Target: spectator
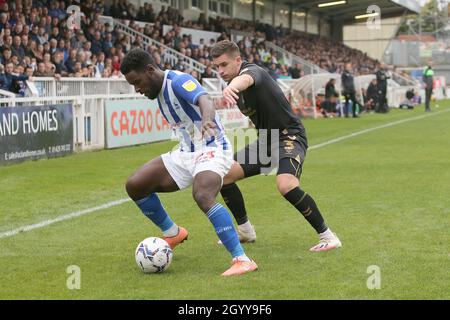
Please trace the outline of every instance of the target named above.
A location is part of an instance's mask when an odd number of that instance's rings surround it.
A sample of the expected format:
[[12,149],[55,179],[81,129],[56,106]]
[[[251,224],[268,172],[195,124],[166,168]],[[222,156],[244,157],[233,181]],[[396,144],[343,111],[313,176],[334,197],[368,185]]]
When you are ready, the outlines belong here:
[[58,43],[56,39],[51,39],[49,42],[49,48],[47,52],[48,52],[52,55],[57,52],[58,48],[57,47]]
[[185,66],[184,63],[180,58],[178,61],[173,67],[174,70],[184,71],[185,70]]
[[64,56],[63,52],[56,52],[53,57],[53,61],[55,68],[55,73],[60,75],[63,77],[65,77],[69,75],[69,72],[66,66],[63,61]]
[[369,85],[366,91],[366,109],[369,111],[374,111],[377,107],[379,94],[378,93],[378,87],[377,80],[378,79],[374,78]]
[[29,39],[27,35],[23,35],[19,37],[21,38],[21,47],[23,48],[25,56],[26,56],[27,49],[29,44]]
[[27,75],[14,75],[13,73],[14,67],[13,63],[9,62],[10,63],[7,63],[4,69],[4,74],[3,72],[0,76],[0,89],[8,91],[15,93],[19,93],[19,86],[17,82],[20,81],[25,81],[27,80],[32,81],[32,78]]
[[56,2],[55,1],[51,1],[50,4],[48,12],[48,15],[52,17],[57,17],[58,15],[58,6]]
[[0,30],[2,30],[8,27],[10,27],[8,20],[8,15],[5,13],[1,13],[0,16]]
[[277,74],[279,79],[292,79],[288,71],[288,69],[286,65],[283,65],[279,66]]
[[19,65],[20,64],[19,57],[16,55],[12,55],[11,58],[10,62],[13,63],[14,68],[15,67]]
[[49,36],[47,32],[46,31],[45,27],[40,27],[42,28],[39,28],[38,36],[37,37],[38,43],[43,44],[49,41]]
[[84,42],[84,43],[82,47],[83,51],[87,57],[88,58],[90,58],[92,56],[91,47],[91,42],[88,41]]
[[3,51],[2,55],[0,59],[0,63],[4,66],[9,62],[10,62],[11,58],[11,49],[7,48],[6,47]]
[[91,50],[93,54],[97,55],[101,53],[102,51],[102,42],[101,35],[100,31],[96,31],[94,35],[94,39],[92,41],[91,46]]
[[276,71],[277,67],[273,62],[270,66],[269,73],[271,77],[275,80],[279,79],[278,78],[277,69]]
[[345,71],[342,73],[341,77],[341,81],[343,89],[343,93],[345,97],[345,117],[348,117],[349,110],[350,106],[349,102],[351,99],[352,103],[352,109],[353,117],[356,118],[358,117],[356,110],[357,101],[356,98],[356,92],[354,82],[354,78],[352,72],[352,65],[351,63],[347,63],[345,67]]
[[34,56],[38,62],[42,62],[44,57],[44,47],[43,45],[39,43],[35,49],[32,49],[33,58]]
[[110,50],[113,46],[112,38],[112,34],[111,33],[107,33],[105,37],[105,39],[102,43],[102,48],[103,52],[108,53],[110,52]]
[[[19,90],[18,95],[23,97],[26,96],[27,91],[28,87],[26,83],[26,80],[20,80],[22,81],[17,81]],[[30,67],[26,67],[26,69],[19,65],[17,73],[19,74],[23,74],[29,77],[28,80],[31,79],[32,79],[33,73],[33,69]]]
[[381,63],[379,69],[376,73],[377,84],[378,88],[378,107],[377,112],[381,112],[383,113],[388,112],[389,108],[388,107],[386,95],[387,95],[387,80],[390,78],[387,73],[386,69],[386,65],[383,63]]
[[30,36],[31,40],[35,41],[36,43],[40,43],[39,38],[39,28],[37,24],[34,24],[32,27],[32,31],[30,32]]
[[120,69],[120,63],[119,58],[118,56],[114,56],[112,60],[112,65],[113,71],[117,70],[118,72]]
[[108,78],[111,77],[111,69],[109,68],[105,68],[102,74],[103,79],[104,78]]
[[215,78],[215,77],[213,73],[212,68],[211,66],[207,66],[203,74],[201,75],[201,79],[208,78]]
[[259,66],[261,67],[265,66],[264,65],[261,59],[259,54],[255,54],[254,57],[254,63]]
[[55,17],[61,20],[65,19],[67,17],[66,6],[64,1],[59,1],[59,3],[58,8],[57,8]]
[[292,79],[299,79],[301,76],[302,69],[299,63],[298,63],[294,65],[296,66],[289,69],[289,71],[291,75]]
[[192,76],[197,80],[199,81],[201,80],[198,72],[194,70],[195,71],[191,71],[190,74]]
[[26,67],[25,72],[25,76],[26,74],[29,78],[30,79],[32,78],[34,71],[32,67]]
[[[66,40],[64,39],[60,39],[58,43],[57,51],[63,53],[63,62],[65,63],[69,56],[69,50],[66,46]],[[68,45],[70,45],[70,42],[67,42]]]
[[406,92],[405,97],[406,99],[400,103],[399,108],[402,109],[410,109],[408,110],[414,109],[414,106],[415,104],[413,99],[415,95],[414,89],[410,89]]
[[[11,35],[7,35],[3,38],[5,39],[4,41],[3,48],[7,48],[12,49],[13,43],[13,37]],[[8,28],[7,30],[9,30]]]
[[49,37],[50,41],[52,39],[56,39],[54,40],[59,41],[61,38],[60,31],[59,33],[59,29],[56,25],[54,28],[53,26],[51,33]]
[[103,74],[105,67],[105,55],[102,51],[98,56],[97,62],[96,65],[98,72],[100,75]]
[[79,61],[77,61],[74,66],[74,70],[73,75],[75,75],[75,77],[80,77],[82,76],[83,66],[81,62]]
[[16,35],[20,36],[21,35],[23,31],[23,27],[22,23],[16,23],[14,26],[12,33],[13,36],[18,36]]
[[325,87],[325,100],[323,104],[322,105],[324,112],[325,117],[331,116],[335,116],[334,115],[336,111],[336,103],[337,99],[339,96],[337,92],[335,87],[336,81],[333,77],[327,83]]
[[52,73],[51,71],[53,70],[47,70],[46,65],[44,62],[39,62],[38,65],[37,69],[34,73],[34,76],[37,77],[50,77],[54,76],[54,69]]
[[66,60],[65,64],[67,71],[68,69],[69,74],[71,74],[75,73],[75,65],[77,61],[77,51],[76,49],[72,49],[70,52],[70,55],[68,59]]

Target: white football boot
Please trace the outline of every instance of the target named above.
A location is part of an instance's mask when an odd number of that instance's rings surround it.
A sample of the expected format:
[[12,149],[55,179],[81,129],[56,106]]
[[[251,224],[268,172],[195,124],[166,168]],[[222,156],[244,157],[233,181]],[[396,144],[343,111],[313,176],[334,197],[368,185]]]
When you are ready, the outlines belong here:
[[334,233],[330,231],[332,230],[328,229],[326,231],[320,234],[319,235],[319,243],[311,248],[310,247],[309,251],[314,252],[319,252],[326,251],[342,247],[342,243],[341,242],[335,233]]
[[[237,231],[240,243],[251,243],[255,242],[257,237],[256,234],[254,226],[248,222],[248,224],[240,225],[237,226]],[[217,244],[221,245],[222,244],[221,240],[218,240]]]
[[251,243],[255,242],[257,237],[256,234],[255,229],[253,225],[249,223],[249,225],[248,226],[244,225],[238,225],[237,230],[238,235],[241,243]]

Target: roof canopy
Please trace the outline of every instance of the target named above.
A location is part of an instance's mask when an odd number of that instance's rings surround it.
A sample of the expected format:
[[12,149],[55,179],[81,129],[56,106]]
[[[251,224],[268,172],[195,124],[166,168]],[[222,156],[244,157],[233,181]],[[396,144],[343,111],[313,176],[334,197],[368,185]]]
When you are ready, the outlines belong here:
[[355,16],[367,14],[367,8],[372,5],[377,5],[380,9],[381,18],[401,16],[405,11],[416,12],[420,10],[420,6],[416,0],[346,0],[346,2],[342,4],[330,6],[320,7],[317,5],[332,2],[336,2],[340,0],[292,0],[288,1],[283,1],[287,4],[292,4],[294,10],[302,10],[317,14],[325,19],[335,20],[343,23],[344,24],[350,24],[365,21],[356,19]]

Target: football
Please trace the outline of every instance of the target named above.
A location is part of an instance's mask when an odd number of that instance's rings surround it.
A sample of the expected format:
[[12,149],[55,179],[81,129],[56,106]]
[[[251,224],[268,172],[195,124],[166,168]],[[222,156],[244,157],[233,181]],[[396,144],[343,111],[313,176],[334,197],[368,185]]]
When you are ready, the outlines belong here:
[[149,237],[140,242],[136,249],[135,254],[136,263],[141,270],[145,273],[158,273],[162,272],[167,269],[170,265],[173,257],[173,252],[168,243],[164,240],[160,238],[156,237]]

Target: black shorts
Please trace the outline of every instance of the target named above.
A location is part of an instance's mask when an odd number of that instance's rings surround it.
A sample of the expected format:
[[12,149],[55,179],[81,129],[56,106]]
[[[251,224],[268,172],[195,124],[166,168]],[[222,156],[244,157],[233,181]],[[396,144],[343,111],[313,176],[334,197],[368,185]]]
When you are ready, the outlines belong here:
[[306,139],[297,131],[289,131],[280,132],[278,143],[271,144],[269,139],[259,136],[257,140],[249,144],[244,148],[235,153],[234,160],[238,162],[243,169],[245,178],[260,174],[269,174],[275,169],[277,169],[277,175],[285,173],[292,174],[298,178],[300,177],[304,160],[306,155],[307,147]]

